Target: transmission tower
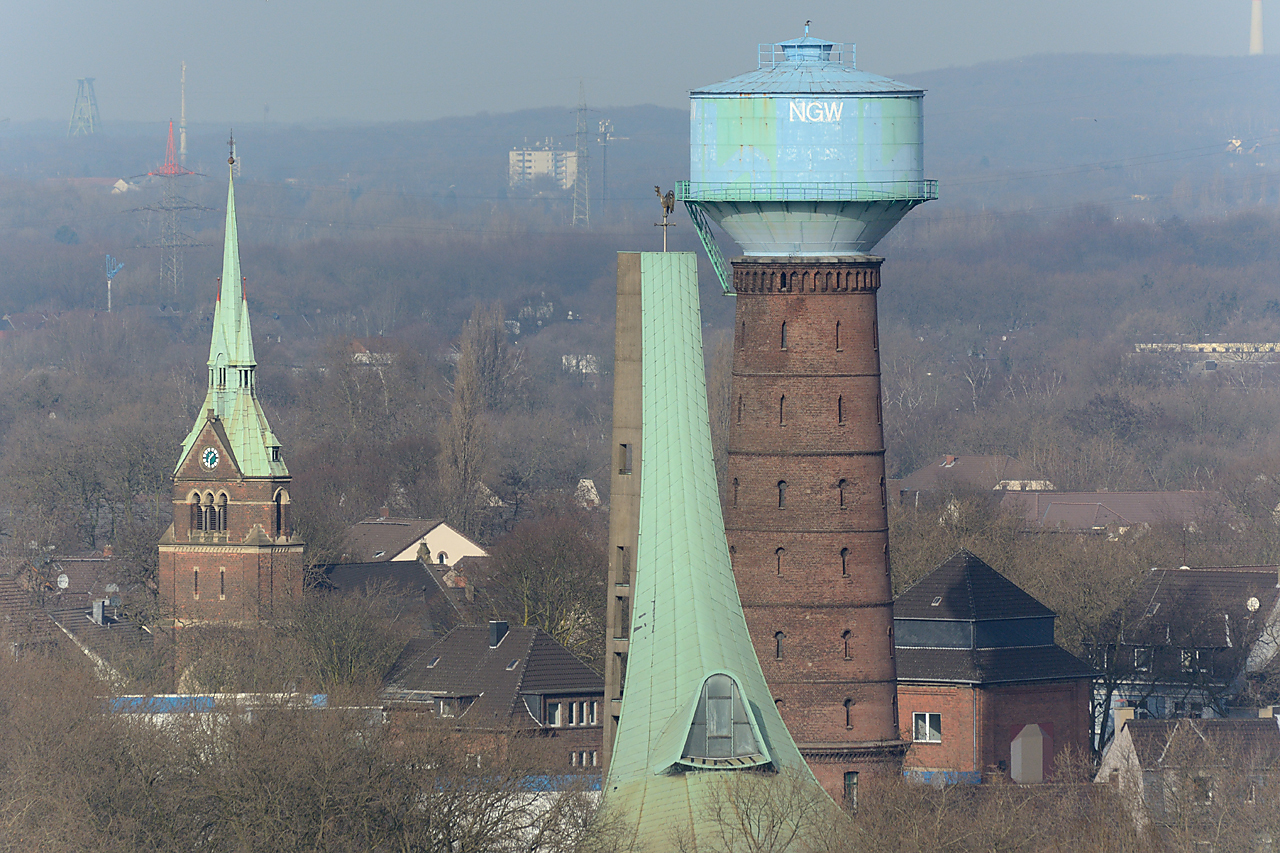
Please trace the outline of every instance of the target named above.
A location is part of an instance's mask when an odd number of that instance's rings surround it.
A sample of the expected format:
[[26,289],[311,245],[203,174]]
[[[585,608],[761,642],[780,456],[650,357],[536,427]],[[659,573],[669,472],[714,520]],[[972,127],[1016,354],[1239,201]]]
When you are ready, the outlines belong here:
[[590,145],[587,124],[587,109],[584,86],[580,80],[580,101],[577,113],[577,120],[575,137],[576,169],[573,190],[573,227],[586,229],[590,227],[590,198],[588,188]]
[[100,125],[100,119],[96,97],[93,84],[96,78],[83,78],[78,80],[77,94],[69,125],[68,136],[91,135],[95,133]]
[[610,144],[615,141],[628,140],[629,138],[615,135],[613,126],[610,120],[599,121],[599,142],[602,154],[602,178],[600,214],[605,216],[609,201],[607,177],[608,151]]
[[174,141],[173,122],[170,121],[165,165],[147,174],[162,179],[163,193],[160,204],[146,206],[138,209],[161,213],[161,231],[159,240],[143,245],[150,248],[158,248],[162,251],[161,272],[161,282],[162,292],[170,292],[176,300],[180,294],[183,271],[183,249],[202,245],[182,230],[180,216],[185,211],[205,211],[210,209],[189,201],[178,193],[176,179],[195,174],[178,163]]

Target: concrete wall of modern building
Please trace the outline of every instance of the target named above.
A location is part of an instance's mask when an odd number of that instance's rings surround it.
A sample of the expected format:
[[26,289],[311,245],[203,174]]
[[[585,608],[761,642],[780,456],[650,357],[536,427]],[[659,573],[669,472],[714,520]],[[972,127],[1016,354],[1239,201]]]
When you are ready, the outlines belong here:
[[606,770],[617,728],[626,663],[631,614],[631,594],[639,527],[641,458],[642,385],[641,298],[641,254],[621,251],[618,255],[612,441],[612,462],[609,527],[609,561],[607,581],[607,647],[601,766]]

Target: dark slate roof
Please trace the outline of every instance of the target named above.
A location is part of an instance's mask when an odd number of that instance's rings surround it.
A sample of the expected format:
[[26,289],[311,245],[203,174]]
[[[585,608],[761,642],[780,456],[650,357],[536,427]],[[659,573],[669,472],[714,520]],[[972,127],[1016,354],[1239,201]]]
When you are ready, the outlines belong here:
[[1008,492],[1002,500],[1002,508],[1024,518],[1028,524],[1050,529],[1085,531],[1114,526],[1155,525],[1169,524],[1184,525],[1218,516],[1229,516],[1229,508],[1220,493],[1207,491],[1175,491],[1166,492]]
[[1003,481],[1048,481],[1047,477],[1022,462],[1007,455],[977,456],[945,455],[914,471],[896,485],[902,491],[927,491],[959,486],[993,491]]
[[365,519],[352,526],[348,531],[343,557],[354,562],[389,561],[443,522],[440,518],[428,519],[384,518],[376,517]]
[[1280,602],[1280,591],[1277,587],[1280,566],[1240,566],[1152,569],[1126,605],[1123,612],[1125,642],[1157,645],[1166,643],[1223,648],[1255,636]]
[[1095,670],[1059,646],[1047,646],[985,649],[956,649],[896,648],[898,681],[948,682],[972,684],[997,684],[1002,683],[1069,680],[1095,677]]
[[900,595],[894,602],[894,617],[900,619],[921,619],[970,621],[1055,616],[1052,611],[967,550],[961,550]]
[[324,571],[325,584],[339,594],[367,595],[372,593],[396,597],[400,616],[416,624],[416,630],[424,636],[439,637],[463,622],[471,621],[466,611],[465,591],[447,587],[442,577],[443,573],[415,561],[383,561],[363,563],[346,563],[327,566]]
[[30,595],[9,575],[0,574],[0,640],[19,646],[41,645],[54,642],[55,625],[47,614],[32,604]]
[[472,703],[459,718],[461,724],[481,727],[504,726],[527,715],[520,697],[525,694],[604,695],[603,679],[537,627],[511,627],[496,648],[489,647],[490,628],[488,624],[459,626],[439,640],[417,639],[409,641],[388,677],[388,695],[394,699],[408,690],[448,697],[473,697]]
[[152,635],[136,623],[120,618],[117,609],[108,606],[104,625],[99,625],[92,620],[90,611],[80,608],[52,610],[48,613],[56,623],[92,652],[109,663],[114,663],[136,655],[148,653],[152,645]]
[[1124,725],[1134,745],[1134,750],[1142,768],[1148,770],[1165,765],[1166,749],[1179,729],[1189,728],[1189,733],[1201,739],[1207,746],[1234,760],[1246,759],[1260,762],[1267,766],[1274,766],[1280,759],[1280,725],[1275,717],[1265,718],[1221,719],[1131,720]]

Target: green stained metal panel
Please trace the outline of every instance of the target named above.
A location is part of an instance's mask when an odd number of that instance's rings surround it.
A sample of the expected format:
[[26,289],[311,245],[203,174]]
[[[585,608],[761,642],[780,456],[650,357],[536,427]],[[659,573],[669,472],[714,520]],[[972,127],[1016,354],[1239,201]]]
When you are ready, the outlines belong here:
[[233,179],[229,178],[222,274],[215,307],[208,364],[209,372],[207,394],[196,423],[185,439],[177,468],[181,469],[206,422],[206,413],[210,410],[221,420],[242,474],[247,477],[289,478],[289,473],[282,459],[273,459],[273,448],[280,447],[256,396],[256,364],[248,309],[240,263]]
[[635,830],[636,850],[672,850],[677,835],[703,849],[708,832],[719,838],[721,828],[702,824],[708,798],[718,795],[725,773],[741,773],[743,769],[686,770],[678,764],[695,703],[706,679],[717,672],[730,675],[738,684],[764,755],[789,780],[797,776],[812,784],[816,796],[826,797],[799,753],[774,704],[748,634],[728,554],[710,441],[695,257],[693,253],[644,253],[641,257],[642,297],[642,428],[645,441],[631,631],[621,715],[605,790],[606,809]]

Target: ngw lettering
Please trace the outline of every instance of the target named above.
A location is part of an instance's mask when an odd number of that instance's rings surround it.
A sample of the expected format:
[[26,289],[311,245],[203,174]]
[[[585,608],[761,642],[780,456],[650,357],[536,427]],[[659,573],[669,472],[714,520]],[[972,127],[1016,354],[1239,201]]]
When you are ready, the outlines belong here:
[[790,121],[798,120],[804,122],[840,122],[844,102],[820,102],[790,101]]

